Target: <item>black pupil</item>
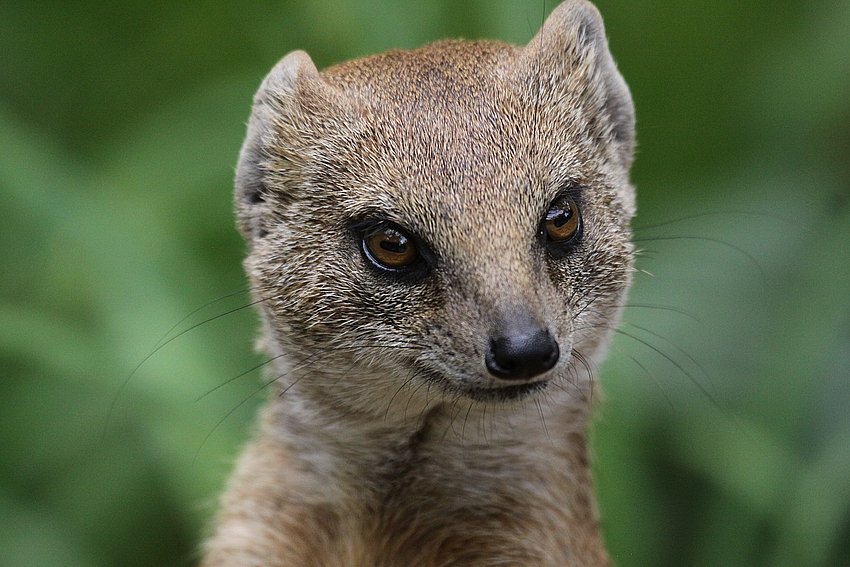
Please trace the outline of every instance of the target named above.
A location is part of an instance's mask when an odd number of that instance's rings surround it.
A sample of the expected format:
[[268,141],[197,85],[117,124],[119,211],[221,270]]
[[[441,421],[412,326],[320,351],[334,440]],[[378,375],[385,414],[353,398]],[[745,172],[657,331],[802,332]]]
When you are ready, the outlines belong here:
[[555,228],[559,228],[568,223],[573,216],[573,212],[572,208],[567,208],[565,209],[561,208],[557,209],[553,208],[547,215],[546,221],[552,222]]
[[404,254],[407,249],[407,239],[396,231],[386,231],[386,239],[380,241],[380,246],[382,249],[395,254]]

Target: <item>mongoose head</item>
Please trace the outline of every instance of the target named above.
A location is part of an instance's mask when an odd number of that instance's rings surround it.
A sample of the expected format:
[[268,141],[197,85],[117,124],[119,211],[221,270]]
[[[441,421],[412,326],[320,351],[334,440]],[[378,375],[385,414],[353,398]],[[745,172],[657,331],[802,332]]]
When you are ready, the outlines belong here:
[[246,266],[263,320],[266,352],[276,360],[281,389],[320,393],[311,398],[339,409],[385,416],[393,403],[410,412],[438,403],[519,403],[559,391],[574,400],[586,400],[590,378],[587,365],[597,358],[618,316],[630,278],[632,255],[629,224],[636,205],[628,177],[633,151],[634,114],[630,94],[610,55],[600,15],[588,1],[568,0],[555,10],[525,49],[494,42],[445,41],[412,51],[394,51],[318,71],[306,52],[290,52],[268,75],[257,93],[236,176],[236,199],[240,228],[250,246]]

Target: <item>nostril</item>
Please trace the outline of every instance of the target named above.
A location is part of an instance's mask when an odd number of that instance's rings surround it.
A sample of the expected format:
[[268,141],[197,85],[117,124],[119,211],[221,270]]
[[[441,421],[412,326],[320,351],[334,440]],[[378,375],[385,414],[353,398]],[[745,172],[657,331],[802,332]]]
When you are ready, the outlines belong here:
[[492,339],[485,358],[485,362],[489,372],[496,377],[508,380],[528,380],[549,370],[555,366],[559,357],[559,348],[557,343],[548,331],[536,328],[535,332],[509,334]]

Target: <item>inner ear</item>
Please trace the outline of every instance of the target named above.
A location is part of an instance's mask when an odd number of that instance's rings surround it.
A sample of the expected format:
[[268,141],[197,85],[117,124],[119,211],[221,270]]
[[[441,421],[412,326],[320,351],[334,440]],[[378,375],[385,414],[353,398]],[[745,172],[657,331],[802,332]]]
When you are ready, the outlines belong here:
[[234,197],[240,230],[249,243],[255,239],[264,238],[268,232],[265,227],[268,208],[268,191],[264,181],[265,169],[262,164],[263,149],[247,141],[245,142],[237,171]]
[[268,235],[268,231],[266,227],[267,210],[266,199],[267,191],[264,184],[259,181],[254,181],[241,186],[236,198],[240,201],[237,205],[241,213],[240,218],[243,225],[243,230],[249,239],[262,239]]
[[265,203],[264,190],[264,186],[261,182],[260,183],[252,184],[244,188],[243,199],[249,205],[255,205]]

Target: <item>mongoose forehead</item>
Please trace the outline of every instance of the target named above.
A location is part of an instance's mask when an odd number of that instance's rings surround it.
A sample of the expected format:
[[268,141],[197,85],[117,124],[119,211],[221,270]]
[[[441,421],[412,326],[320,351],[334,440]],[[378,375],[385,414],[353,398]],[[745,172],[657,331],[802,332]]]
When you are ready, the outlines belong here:
[[[630,279],[632,260],[629,223],[634,213],[634,192],[628,180],[634,141],[634,115],[630,95],[610,56],[599,12],[586,1],[569,0],[556,9],[525,48],[489,41],[443,41],[412,51],[394,51],[318,70],[305,52],[292,52],[276,65],[259,88],[236,173],[238,223],[250,247],[246,265],[263,323],[262,347],[271,357],[276,390],[258,441],[243,458],[218,537],[210,548],[246,545],[253,539],[244,522],[267,531],[256,538],[283,559],[273,565],[490,565],[494,564],[553,565],[604,564],[604,553],[598,544],[581,433],[593,386],[591,370],[617,320]],[[584,528],[560,526],[572,535],[541,536],[552,549],[531,553],[526,540],[513,549],[494,544],[464,562],[444,554],[465,547],[447,543],[446,517],[460,518],[458,506],[496,510],[533,496],[538,489],[552,499],[543,503],[551,522],[589,522]],[[285,525],[296,517],[338,527],[322,532],[323,546],[342,554],[321,563],[295,560],[311,535]],[[562,447],[535,460],[531,446],[541,447],[541,420],[561,425]],[[375,523],[403,512],[422,522],[421,531],[397,537]],[[253,515],[242,504],[271,496],[300,505]],[[337,523],[353,518],[352,531],[377,537],[369,543],[341,535]],[[468,541],[493,540],[493,533],[466,525]],[[405,543],[430,549],[417,560],[405,554]],[[273,472],[278,466],[295,472],[289,481]],[[544,483],[530,493],[510,493],[537,483]],[[362,517],[364,506],[377,514],[370,521]],[[543,479],[558,477],[549,493]],[[509,408],[512,419],[492,417]],[[509,485],[487,483],[516,476]],[[481,421],[466,431],[469,419]]]

